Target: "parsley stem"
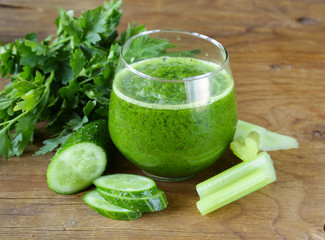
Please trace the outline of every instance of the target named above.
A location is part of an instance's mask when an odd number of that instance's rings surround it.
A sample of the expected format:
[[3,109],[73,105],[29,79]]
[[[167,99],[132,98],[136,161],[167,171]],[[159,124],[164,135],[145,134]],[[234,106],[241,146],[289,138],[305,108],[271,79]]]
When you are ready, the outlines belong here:
[[51,84],[54,79],[54,71],[52,70],[51,74],[48,78],[45,85],[45,89],[44,93],[41,98],[37,105],[45,98],[46,99],[45,103],[42,107],[40,111],[38,113],[39,115],[42,111],[43,112],[44,109],[48,100],[50,93],[50,88]]
[[56,46],[64,43],[71,40],[73,38],[71,37],[68,37],[64,38],[59,41],[55,42],[55,39],[52,44],[50,44],[51,49],[52,48]]
[[[39,105],[41,101],[45,98],[48,98],[50,87],[51,84],[54,78],[54,71],[52,71],[51,74],[46,82],[45,87],[45,88],[44,92],[42,96],[37,103],[34,108],[33,108],[28,111],[23,112],[19,115],[9,121],[6,121],[2,123],[0,123],[0,126],[6,125],[2,130],[1,128],[0,134],[1,134],[5,131],[6,131],[10,128],[13,123],[17,121],[28,113],[32,110],[36,108],[35,107]],[[37,112],[40,113],[41,113],[45,106],[45,103],[43,107],[42,105],[42,110],[40,111]]]
[[5,127],[1,129],[0,134],[0,135],[4,133],[3,132],[10,130],[11,125],[15,122],[19,120],[20,118],[24,116],[29,112],[31,111],[26,111],[22,113],[21,114],[14,118],[9,121],[4,122],[0,124],[0,126],[6,125]]
[[79,83],[79,85],[81,85],[89,82],[93,80],[93,78],[88,78],[84,80]]

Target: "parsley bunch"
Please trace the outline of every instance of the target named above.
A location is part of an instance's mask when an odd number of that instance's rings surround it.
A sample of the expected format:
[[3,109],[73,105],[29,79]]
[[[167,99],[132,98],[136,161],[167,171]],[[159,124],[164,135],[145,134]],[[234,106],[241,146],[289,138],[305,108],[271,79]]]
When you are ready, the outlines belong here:
[[[143,26],[129,25],[127,31],[122,33],[119,39],[116,29],[121,17],[121,1],[112,0],[95,9],[86,11],[78,18],[74,17],[74,12],[58,8],[58,17],[55,22],[57,29],[56,36],[50,36],[39,42],[35,33],[26,34],[25,39],[20,39],[0,47],[0,72],[2,77],[10,78],[10,82],[0,94],[0,153],[6,160],[11,156],[20,156],[28,144],[33,141],[36,124],[40,122],[46,122],[46,129],[52,133],[52,138],[45,140],[44,145],[36,154],[43,154],[52,150],[63,143],[72,132],[91,121],[107,117],[111,86],[118,60],[121,46],[131,37],[147,29]],[[171,46],[164,41],[154,43],[161,44],[161,51]]]

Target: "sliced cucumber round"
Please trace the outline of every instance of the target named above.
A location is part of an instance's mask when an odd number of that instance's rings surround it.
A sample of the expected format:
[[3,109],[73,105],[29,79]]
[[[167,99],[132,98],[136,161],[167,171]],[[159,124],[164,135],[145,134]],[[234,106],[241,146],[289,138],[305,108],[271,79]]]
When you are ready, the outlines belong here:
[[72,134],[55,154],[47,170],[47,182],[50,189],[60,194],[72,194],[84,190],[92,184],[93,180],[102,175],[106,168],[107,162],[107,153],[109,141],[109,136],[106,121],[98,120],[86,125]]
[[131,210],[135,210],[137,209],[142,212],[152,212],[159,211],[167,207],[168,202],[166,197],[163,191],[159,189],[155,195],[149,197],[139,198],[133,198],[125,197],[109,193],[100,189],[100,188],[95,189],[108,201],[113,204],[121,207],[130,209]]
[[133,211],[129,209],[123,208],[113,204],[105,200],[105,198],[99,193],[96,190],[92,190],[83,195],[82,200],[88,205],[98,213],[106,217],[116,220],[133,220],[141,217],[142,213],[139,211]]
[[103,191],[119,196],[123,197],[136,198],[150,197],[155,195],[158,191],[156,184],[152,179],[143,176],[131,174],[111,174],[113,175],[108,175],[97,178],[93,183],[97,187]]

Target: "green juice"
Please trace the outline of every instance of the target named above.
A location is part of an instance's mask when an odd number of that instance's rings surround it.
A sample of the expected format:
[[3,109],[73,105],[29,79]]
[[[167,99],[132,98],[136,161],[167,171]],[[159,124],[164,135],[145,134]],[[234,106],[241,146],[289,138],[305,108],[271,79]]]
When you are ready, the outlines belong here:
[[109,123],[109,132],[115,145],[129,160],[149,174],[161,178],[186,178],[191,176],[215,162],[229,145],[234,136],[237,119],[237,106],[233,79],[223,70],[214,75],[197,80],[185,80],[187,78],[217,71],[220,66],[212,63],[191,58],[168,57],[145,60],[131,65],[133,69],[150,76],[161,79],[177,80],[184,79],[184,81],[159,81],[140,77],[126,67],[116,75],[110,100]]

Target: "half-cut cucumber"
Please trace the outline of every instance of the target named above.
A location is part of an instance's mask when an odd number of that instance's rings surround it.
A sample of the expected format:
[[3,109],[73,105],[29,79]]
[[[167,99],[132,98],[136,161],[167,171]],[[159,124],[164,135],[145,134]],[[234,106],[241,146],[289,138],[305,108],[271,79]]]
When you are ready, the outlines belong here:
[[106,201],[104,197],[99,193],[95,190],[93,190],[83,195],[82,200],[94,210],[100,214],[106,217],[116,220],[133,220],[141,217],[142,213],[139,211],[134,211],[124,208],[118,206],[110,203],[111,202]]
[[108,193],[98,188],[97,187],[97,191],[109,202],[118,206],[132,210],[136,210],[137,209],[142,212],[152,212],[159,211],[165,208],[166,208],[168,203],[165,195],[163,191],[158,189],[158,192],[154,195],[149,197],[139,198],[131,198],[120,196],[114,194]]
[[119,196],[123,197],[136,198],[150,197],[155,195],[158,191],[156,184],[152,179],[143,176],[131,174],[111,174],[113,175],[108,175],[97,178],[93,183],[97,187],[103,191]]
[[107,162],[107,152],[109,141],[109,137],[107,123],[106,121],[98,120],[100,121],[95,121],[86,125],[72,134],[55,154],[47,170],[47,182],[50,189],[60,194],[72,194],[83,190],[92,184],[93,180],[101,176],[106,168]]

